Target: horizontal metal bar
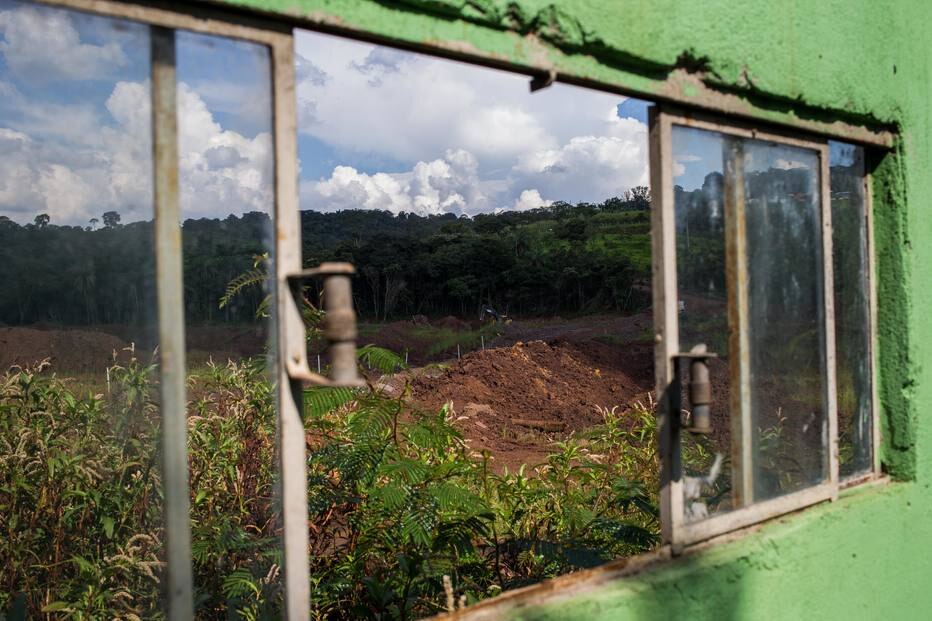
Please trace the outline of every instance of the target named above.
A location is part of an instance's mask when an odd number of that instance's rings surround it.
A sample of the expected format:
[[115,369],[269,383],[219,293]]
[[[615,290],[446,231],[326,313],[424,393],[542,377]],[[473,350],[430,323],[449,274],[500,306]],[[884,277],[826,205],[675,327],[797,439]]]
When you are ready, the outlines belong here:
[[286,278],[291,282],[298,282],[315,278],[337,275],[356,275],[355,267],[351,263],[337,262],[324,262],[317,267],[304,269],[300,271],[289,274]]
[[747,123],[724,117],[711,115],[707,113],[684,110],[678,107],[665,106],[662,111],[670,117],[672,124],[706,130],[743,138],[777,143],[811,150],[820,151],[825,144],[825,139],[801,138],[799,130],[790,129],[783,132],[778,128],[761,129],[759,124]]
[[302,357],[300,360],[296,361],[289,359],[286,366],[288,378],[315,386],[357,388],[361,388],[366,386],[365,380],[361,379],[349,382],[345,381],[335,381],[328,377],[311,371],[307,362],[306,357]]
[[[658,92],[647,96],[670,105],[709,114],[723,115],[740,122],[750,123],[812,134],[827,139],[831,138],[888,149],[894,146],[896,134],[886,129],[873,129],[863,125],[857,125],[838,120],[826,121],[805,119],[793,114],[775,113],[754,104],[739,94],[719,91],[707,85],[698,74],[678,68],[667,76]],[[815,111],[823,116],[832,115],[823,111]]]
[[279,44],[286,40],[291,41],[291,26],[279,20],[264,20],[257,17],[244,18],[243,14],[220,10],[203,4],[190,2],[176,3],[152,1],[146,2],[107,0],[34,0],[42,4],[109,17],[123,19],[160,27],[183,30],[270,45]]
[[719,354],[711,352],[681,352],[670,355],[672,359],[706,360],[709,359],[719,358]]

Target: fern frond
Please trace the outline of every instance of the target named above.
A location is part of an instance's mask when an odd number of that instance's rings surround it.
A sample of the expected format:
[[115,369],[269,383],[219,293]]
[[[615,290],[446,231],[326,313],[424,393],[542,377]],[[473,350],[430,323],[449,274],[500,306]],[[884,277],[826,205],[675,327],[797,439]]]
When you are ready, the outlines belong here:
[[257,596],[261,594],[261,587],[257,584],[255,579],[249,570],[245,568],[241,568],[234,571],[223,579],[222,589],[224,594],[227,598],[239,598],[251,593]]
[[438,485],[430,487],[429,493],[436,501],[442,510],[468,514],[473,514],[482,512],[486,510],[486,506],[483,500],[460,485],[450,482],[443,482]]
[[353,401],[356,397],[355,391],[349,388],[343,387],[325,387],[319,387],[309,388],[304,391],[304,412],[306,417],[319,418]]
[[590,530],[594,533],[609,537],[618,543],[622,543],[646,549],[655,544],[659,538],[656,533],[637,525],[609,518],[598,518],[590,524]]
[[219,304],[219,308],[224,308],[242,291],[247,288],[263,284],[267,277],[265,270],[256,268],[245,272],[230,281],[227,286],[224,294],[220,299]]
[[359,360],[383,374],[393,373],[399,370],[407,368],[403,358],[388,349],[369,344],[361,348],[357,351],[357,356]]
[[424,480],[427,476],[429,472],[428,466],[421,462],[411,459],[405,459],[403,458],[391,463],[383,464],[379,472],[395,480],[400,480],[410,485],[416,485]]
[[436,521],[436,517],[432,503],[425,498],[422,498],[420,503],[416,501],[412,503],[411,510],[402,517],[402,534],[416,545],[426,547],[430,545],[431,535]]
[[403,507],[408,501],[410,493],[410,487],[404,485],[393,483],[389,483],[377,489],[374,495],[383,503],[386,508],[393,511]]
[[352,413],[347,421],[348,430],[354,439],[373,439],[384,437],[386,432],[391,428],[397,409],[395,403],[389,400],[381,399],[369,399],[361,402],[356,410]]

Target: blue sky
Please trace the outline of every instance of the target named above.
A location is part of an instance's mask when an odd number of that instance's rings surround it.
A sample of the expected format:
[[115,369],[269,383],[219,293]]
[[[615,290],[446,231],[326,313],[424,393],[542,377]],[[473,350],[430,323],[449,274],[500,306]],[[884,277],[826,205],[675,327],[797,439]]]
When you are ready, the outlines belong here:
[[[296,36],[302,208],[326,211],[350,208],[461,214],[536,207],[557,200],[600,201],[647,182],[646,104],[608,94],[559,84],[531,95],[527,77],[301,31]],[[148,113],[148,36],[145,27],[61,10],[0,0],[0,155],[0,214],[27,223],[38,213],[49,213],[54,223],[83,225],[107,210],[121,211],[124,222],[151,218],[150,131]],[[270,209],[272,176],[268,53],[262,46],[179,32],[178,51],[182,201],[185,217],[223,217],[231,213]]]
[[615,95],[558,84],[532,95],[527,77],[302,31],[295,36],[299,70],[298,102],[303,208],[330,210],[357,206],[397,211],[473,213],[538,206],[554,201],[600,201],[647,182],[646,104]]

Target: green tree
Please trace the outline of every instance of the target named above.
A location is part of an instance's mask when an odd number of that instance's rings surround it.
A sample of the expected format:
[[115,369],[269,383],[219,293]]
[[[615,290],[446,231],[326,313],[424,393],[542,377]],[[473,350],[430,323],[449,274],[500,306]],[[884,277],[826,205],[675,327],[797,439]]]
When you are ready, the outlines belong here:
[[107,211],[102,216],[103,223],[106,228],[116,228],[120,225],[121,217],[119,213],[115,211]]

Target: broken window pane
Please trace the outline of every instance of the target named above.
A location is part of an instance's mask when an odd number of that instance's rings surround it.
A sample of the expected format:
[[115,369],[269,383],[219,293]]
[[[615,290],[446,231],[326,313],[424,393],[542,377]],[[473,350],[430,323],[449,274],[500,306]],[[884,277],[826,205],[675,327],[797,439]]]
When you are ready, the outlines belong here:
[[865,173],[864,148],[830,141],[831,189],[832,211],[838,420],[839,466],[841,478],[868,472],[873,468],[872,435],[873,431],[871,370],[868,238],[864,177]]
[[[308,389],[306,399],[314,614],[329,615],[334,602],[352,602],[371,616],[392,608],[417,617],[444,606],[443,574],[450,578],[451,597],[473,599],[652,547],[658,542],[656,512],[658,472],[653,404],[653,337],[650,309],[650,197],[647,191],[645,102],[560,84],[532,94],[526,77],[319,34],[296,33],[303,257],[306,268],[331,260],[351,261],[359,273],[352,283],[363,355],[362,371],[374,390]],[[309,347],[311,371],[327,371],[328,361],[312,316]],[[378,600],[360,584],[378,583]],[[309,300],[317,302],[317,283],[308,283]],[[415,576],[405,600],[405,576]],[[484,551],[498,547],[497,560]],[[376,519],[378,531],[365,530]]]

